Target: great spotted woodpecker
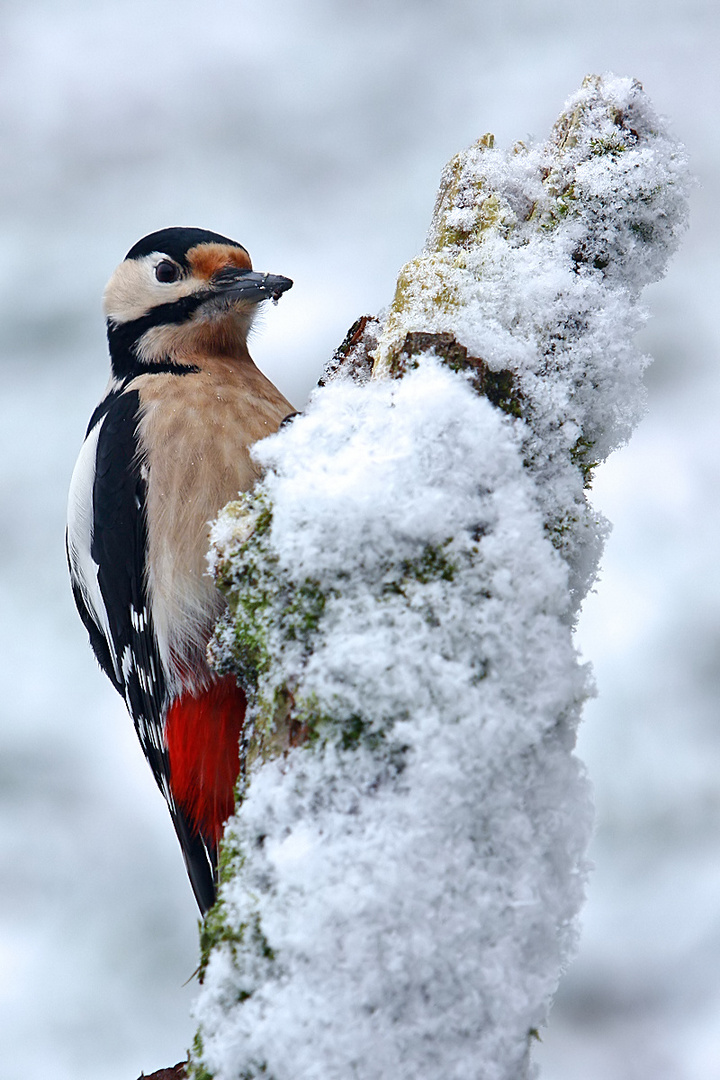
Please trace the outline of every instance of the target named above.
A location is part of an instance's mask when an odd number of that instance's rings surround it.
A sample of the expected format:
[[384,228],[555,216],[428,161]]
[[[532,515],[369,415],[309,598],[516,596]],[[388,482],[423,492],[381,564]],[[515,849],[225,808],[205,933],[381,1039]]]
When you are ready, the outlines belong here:
[[169,807],[196,898],[203,915],[215,900],[218,846],[224,823],[233,811],[234,786],[239,770],[239,740],[246,707],[245,696],[232,676],[219,676],[208,665],[205,646],[225,603],[206,571],[209,524],[224,504],[252,486],[259,472],[248,451],[253,443],[276,430],[293,407],[251,361],[246,338],[259,302],[276,299],[293,285],[288,278],[254,272],[246,249],[219,234],[192,228],[169,228],[151,234],[134,245],[109,281],[104,297],[112,375],[105,395],[92,416],[70,485],[66,542],[74,598],[99,663],[126,702],[144,752]]

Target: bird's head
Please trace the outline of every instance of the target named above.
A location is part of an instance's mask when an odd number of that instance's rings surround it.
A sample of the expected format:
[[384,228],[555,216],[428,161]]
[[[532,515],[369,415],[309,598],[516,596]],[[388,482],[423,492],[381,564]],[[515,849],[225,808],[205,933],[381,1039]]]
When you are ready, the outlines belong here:
[[165,363],[188,363],[202,355],[243,356],[246,352],[246,338],[259,302],[271,298],[275,301],[294,284],[287,278],[253,271],[249,254],[240,244],[216,233],[194,228],[168,228],[149,234],[133,246],[106,286],[104,304],[111,354],[115,368],[131,369],[138,364],[144,367]]

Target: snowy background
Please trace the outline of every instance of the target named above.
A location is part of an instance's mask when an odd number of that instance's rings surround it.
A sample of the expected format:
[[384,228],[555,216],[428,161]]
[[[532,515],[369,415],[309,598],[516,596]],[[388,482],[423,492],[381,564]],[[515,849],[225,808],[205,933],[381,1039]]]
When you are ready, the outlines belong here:
[[547,133],[565,99],[591,70],[636,76],[688,145],[697,177],[691,231],[665,282],[650,291],[651,318],[642,344],[657,360],[649,375],[650,411],[629,448],[619,452],[597,476],[594,501],[615,524],[598,590],[586,603],[578,641],[595,668],[600,695],[587,709],[580,745],[597,789],[598,833],[580,957],[567,975],[538,1055],[547,1080],[703,1080],[720,1075],[720,630],[718,408],[717,233],[720,12],[715,0],[597,2],[486,0],[301,0],[263,5],[228,0],[5,2],[0,8],[0,314],[2,442],[0,784],[0,1080],[127,1080],[182,1058],[194,1031],[189,1016],[197,954],[196,912],[173,831],[120,700],[92,659],[67,586],[62,543],[66,487],[88,418],[108,374],[99,295],[114,266],[141,235],[169,224],[198,225],[224,232],[247,245],[258,268],[294,277],[295,288],[265,319],[252,350],[259,363],[298,407],[353,318],[390,300],[397,271],[423,242],[442,166],[451,155],[489,129],[500,144]]

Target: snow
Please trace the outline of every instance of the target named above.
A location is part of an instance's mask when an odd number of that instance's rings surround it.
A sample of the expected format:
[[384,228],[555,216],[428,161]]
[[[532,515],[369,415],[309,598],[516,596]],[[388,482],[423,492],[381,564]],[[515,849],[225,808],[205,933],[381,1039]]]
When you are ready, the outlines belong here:
[[579,956],[566,976],[537,1052],[545,1079],[700,1080],[720,1072],[717,1031],[720,1024],[718,851],[720,751],[717,720],[718,572],[718,243],[718,4],[713,0],[576,4],[450,0],[442,4],[306,2],[231,6],[225,0],[55,4],[29,0],[2,8],[0,311],[3,521],[0,565],[3,611],[0,746],[2,758],[1,896],[3,1080],[126,1080],[180,1059],[193,1036],[189,1008],[196,986],[181,987],[197,964],[197,915],[173,832],[124,708],[93,660],[69,593],[62,543],[67,486],[87,421],[108,377],[100,300],[105,282],[128,247],[149,230],[177,222],[212,227],[247,244],[258,267],[294,277],[294,291],[262,320],[251,346],[255,358],[298,408],[357,313],[375,310],[391,296],[397,270],[423,238],[443,162],[488,128],[502,147],[547,131],[563,100],[588,71],[614,70],[636,75],[687,144],[699,179],[689,233],[667,279],[647,291],[652,318],[640,333],[641,349],[655,358],[647,375],[650,411],[630,443],[597,471],[592,501],[613,524],[599,584],[584,603],[576,638],[596,672],[599,696],[588,703],[579,742],[597,793],[598,828]]
[[483,358],[492,369],[512,371],[529,425],[524,452],[537,479],[546,520],[560,524],[568,515],[576,520],[565,541],[574,575],[572,585],[578,605],[596,574],[599,536],[592,542],[593,515],[587,513],[576,464],[597,465],[628,438],[644,410],[642,374],[648,362],[632,340],[646,316],[638,301],[642,287],[662,276],[686,224],[686,157],[681,146],[668,135],[639,84],[627,77],[589,78],[565,106],[548,143],[527,147],[523,143],[504,154],[478,143],[446,166],[426,250],[401,272],[399,290],[380,339],[376,364],[381,370],[408,330],[451,331],[473,356]]
[[[511,422],[472,390],[465,379],[429,359],[400,382],[332,386],[317,395],[307,413],[257,451],[270,472],[264,488],[275,509],[271,537],[281,579],[312,580],[327,596],[320,634],[302,671],[293,640],[284,654],[276,643],[272,679],[293,679],[295,696],[328,717],[319,728],[320,752],[297,751],[254,772],[230,842],[241,851],[242,873],[225,888],[223,918],[227,927],[258,926],[263,946],[222,944],[212,955],[199,1005],[205,1064],[218,1079],[254,1075],[261,1062],[272,1077],[398,1076],[471,1077],[485,1061],[487,1078],[518,1076],[528,1053],[529,1031],[541,1025],[573,932],[572,919],[582,895],[582,857],[591,824],[582,770],[564,746],[586,688],[584,672],[578,667],[566,619],[567,569],[545,533]],[[403,571],[430,545],[440,545],[453,574],[419,581]],[[345,751],[338,745],[358,715],[368,722],[359,750]]]
[[[217,1080],[269,1075],[278,1080],[344,1077],[511,1080],[533,1074],[529,1050],[577,941],[576,917],[583,895],[592,812],[582,766],[572,753],[579,712],[591,684],[572,644],[572,615],[594,576],[605,525],[585,504],[582,487],[590,466],[626,439],[643,406],[641,376],[646,361],[633,345],[641,287],[662,274],[685,223],[687,182],[684,152],[665,132],[637,83],[610,76],[591,80],[568,102],[548,144],[504,153],[483,142],[451,162],[445,172],[426,250],[401,271],[396,298],[380,329],[373,382],[337,377],[315,393],[303,415],[254,451],[267,473],[255,492],[229,507],[214,530],[212,563],[228,591],[234,613],[219,632],[213,655],[243,679],[251,702],[245,736],[251,764],[236,817],[227,828],[231,862],[210,927],[211,949],[196,1010],[199,1026],[198,1062]],[[408,333],[447,334],[515,380],[504,411],[472,389],[473,368],[451,372],[431,338],[401,379],[394,379]],[[309,738],[276,758],[287,703]],[[299,600],[311,590],[316,600],[312,623],[298,623]]]

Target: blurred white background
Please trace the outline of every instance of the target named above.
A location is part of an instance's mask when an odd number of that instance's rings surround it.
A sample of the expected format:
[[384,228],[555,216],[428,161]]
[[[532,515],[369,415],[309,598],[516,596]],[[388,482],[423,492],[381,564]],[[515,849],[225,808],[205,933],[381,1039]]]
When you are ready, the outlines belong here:
[[720,9],[716,0],[276,0],[269,4],[240,0],[4,0],[0,9],[0,234],[2,692],[0,701],[0,1079],[7,1080],[128,1080],[181,1059],[192,1037],[190,976],[197,960],[196,912],[168,815],[142,757],[122,702],[96,667],[70,599],[63,554],[64,504],[74,457],[107,375],[100,293],[111,271],[139,236],[166,225],[200,225],[243,241],[259,269],[290,275],[296,286],[264,319],[254,343],[255,358],[298,407],[353,318],[389,302],[398,268],[422,245],[442,165],[486,130],[502,144],[546,134],[566,98],[590,71],[635,75],[689,147],[697,177],[691,230],[668,278],[648,294],[652,317],[641,342],[657,361],[649,375],[649,413],[636,438],[597,475],[595,502],[615,524],[596,593],[588,599],[577,638],[595,668],[600,697],[588,706],[580,746],[596,788],[599,831],[579,957],[564,981],[538,1056],[546,1080],[705,1080],[720,1076],[720,584],[718,572],[718,263]]

